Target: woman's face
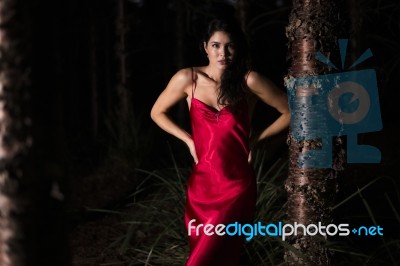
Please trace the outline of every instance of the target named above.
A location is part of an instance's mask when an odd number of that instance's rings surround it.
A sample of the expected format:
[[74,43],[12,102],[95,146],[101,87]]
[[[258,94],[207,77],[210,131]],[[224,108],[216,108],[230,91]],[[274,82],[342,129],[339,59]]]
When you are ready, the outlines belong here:
[[216,67],[221,69],[225,69],[227,65],[231,64],[233,62],[235,54],[235,45],[231,40],[228,34],[222,31],[215,31],[208,41],[204,43],[204,48],[208,56],[209,61],[210,65],[216,66]]

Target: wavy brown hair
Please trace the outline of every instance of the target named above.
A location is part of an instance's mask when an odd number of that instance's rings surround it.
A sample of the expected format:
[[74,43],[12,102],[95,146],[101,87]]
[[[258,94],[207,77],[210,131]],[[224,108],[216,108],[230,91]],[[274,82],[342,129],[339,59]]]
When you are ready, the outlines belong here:
[[204,42],[208,42],[211,37],[215,32],[220,31],[225,32],[231,39],[235,46],[235,55],[232,63],[227,66],[222,75],[221,79],[221,83],[218,95],[218,104],[228,104],[234,110],[236,109],[237,105],[245,96],[245,92],[247,91],[247,87],[245,83],[245,77],[250,68],[248,53],[248,44],[244,33],[238,24],[234,19],[217,19],[213,18],[208,24],[208,26],[201,43],[202,47]]

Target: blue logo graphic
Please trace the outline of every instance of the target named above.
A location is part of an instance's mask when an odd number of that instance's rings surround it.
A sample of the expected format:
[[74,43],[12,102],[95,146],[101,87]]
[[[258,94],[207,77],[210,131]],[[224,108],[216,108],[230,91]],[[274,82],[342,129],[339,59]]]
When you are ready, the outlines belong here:
[[[347,135],[347,163],[379,163],[381,159],[381,153],[376,147],[369,145],[359,145],[357,139],[357,134],[380,131],[382,127],[382,123],[379,102],[376,74],[372,68],[367,70],[351,71],[324,75],[293,78],[287,79],[285,84],[288,92],[289,106],[291,113],[291,127],[293,139],[299,141],[320,139],[322,147],[316,148],[304,147],[299,158],[298,165],[302,168],[332,168],[332,141],[334,136],[342,136]],[[342,67],[344,69],[347,44],[348,39],[340,39],[339,44]],[[348,68],[354,67],[372,56],[372,51],[369,49]],[[331,61],[318,51],[315,58],[335,69],[338,69]]]

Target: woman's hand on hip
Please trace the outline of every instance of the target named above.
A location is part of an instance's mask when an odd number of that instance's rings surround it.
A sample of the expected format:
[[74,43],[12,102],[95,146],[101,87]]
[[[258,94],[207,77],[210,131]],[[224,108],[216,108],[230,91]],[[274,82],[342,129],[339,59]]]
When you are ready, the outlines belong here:
[[192,156],[196,165],[198,162],[197,154],[196,151],[194,143],[192,139],[186,143],[189,149],[190,153]]

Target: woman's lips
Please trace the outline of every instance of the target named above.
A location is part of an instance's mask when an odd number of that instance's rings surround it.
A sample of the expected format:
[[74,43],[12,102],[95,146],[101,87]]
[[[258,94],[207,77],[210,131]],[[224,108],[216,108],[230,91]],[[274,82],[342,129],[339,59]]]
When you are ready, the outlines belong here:
[[230,60],[218,60],[218,64],[219,63],[222,65],[226,65],[230,63]]

